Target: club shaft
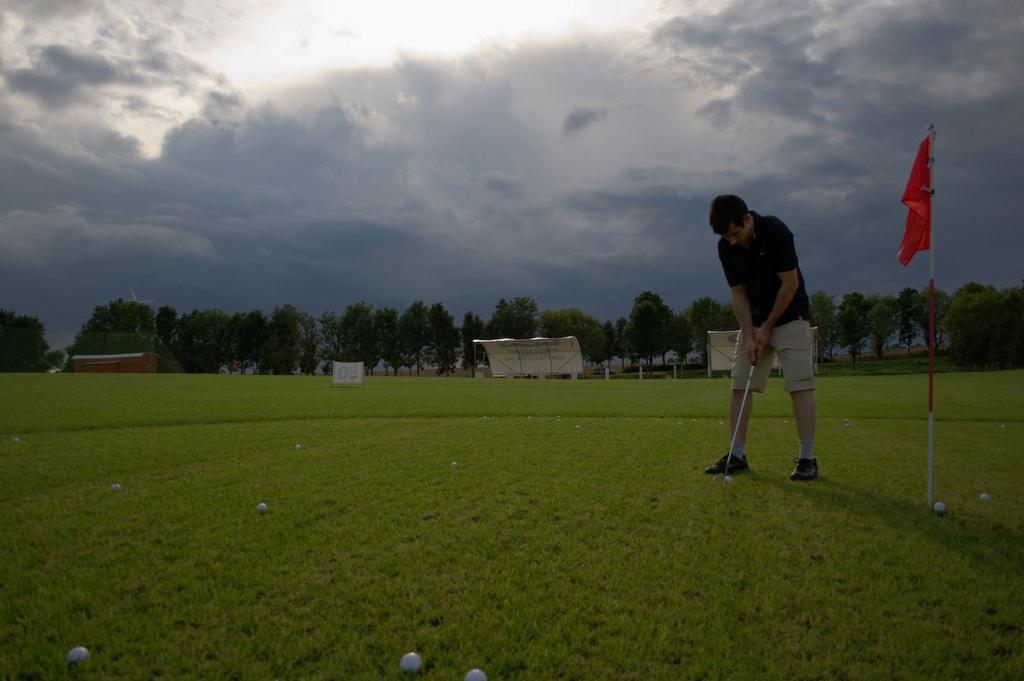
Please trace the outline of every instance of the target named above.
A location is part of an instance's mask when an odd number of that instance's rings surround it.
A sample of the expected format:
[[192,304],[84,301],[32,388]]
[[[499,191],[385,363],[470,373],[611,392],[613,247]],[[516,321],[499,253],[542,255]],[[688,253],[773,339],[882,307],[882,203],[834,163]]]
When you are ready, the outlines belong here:
[[724,475],[728,474],[729,467],[731,460],[731,456],[739,429],[742,424],[746,401],[748,396],[753,374],[756,365],[752,363],[748,375],[739,411],[737,415],[736,423],[734,427],[726,462]]

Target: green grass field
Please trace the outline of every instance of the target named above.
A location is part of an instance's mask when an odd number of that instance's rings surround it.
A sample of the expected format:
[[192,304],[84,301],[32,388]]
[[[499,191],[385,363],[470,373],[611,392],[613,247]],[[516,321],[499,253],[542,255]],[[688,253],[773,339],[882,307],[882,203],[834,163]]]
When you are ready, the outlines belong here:
[[[747,448],[753,472],[727,485],[701,473],[728,446],[727,380],[550,381],[371,379],[361,388],[331,387],[327,377],[0,375],[0,675],[4,678],[89,678],[400,679],[400,655],[414,649],[424,657],[423,679],[458,679],[477,666],[493,681],[508,679],[1016,679],[1024,670],[1024,372],[942,374],[936,381],[936,496],[950,507],[943,518],[925,508],[926,376],[821,377],[816,447],[823,479],[802,485],[787,480],[797,448],[787,399],[777,378],[757,400]],[[63,658],[76,644],[88,647],[92,657],[74,669]]]

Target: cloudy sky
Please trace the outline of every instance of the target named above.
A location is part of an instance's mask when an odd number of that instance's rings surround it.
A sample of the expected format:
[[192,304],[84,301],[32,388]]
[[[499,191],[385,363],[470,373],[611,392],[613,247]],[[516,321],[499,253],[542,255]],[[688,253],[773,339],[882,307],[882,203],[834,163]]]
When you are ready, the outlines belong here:
[[95,305],[135,294],[182,311],[211,307],[239,311],[291,303],[314,314],[360,301],[403,309],[412,301],[443,302],[458,318],[468,309],[487,317],[500,297],[533,296],[542,309],[577,306],[604,320],[625,315],[638,292],[654,289],[676,310],[702,295],[728,298],[705,213],[714,194],[738,193],[757,211],[781,217],[794,231],[801,265],[810,290],[886,292],[927,284],[927,257],[922,253],[905,269],[895,259],[906,210],[898,203],[914,153],[928,123],[937,124],[936,209],[938,285],[951,291],[969,279],[1002,287],[1021,284],[1024,243],[1011,195],[1024,180],[1024,16],[1018,0],[781,1],[447,0],[284,1],[6,0],[0,9],[0,307],[41,318],[55,347],[66,345]]

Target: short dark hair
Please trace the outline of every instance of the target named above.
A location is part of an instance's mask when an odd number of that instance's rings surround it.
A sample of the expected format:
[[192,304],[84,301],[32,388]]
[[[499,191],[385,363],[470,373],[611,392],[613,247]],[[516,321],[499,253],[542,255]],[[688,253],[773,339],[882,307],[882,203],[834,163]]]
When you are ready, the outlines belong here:
[[747,205],[741,198],[735,195],[719,195],[711,202],[709,210],[709,222],[715,234],[724,235],[729,231],[730,224],[742,225],[744,216],[749,212]]

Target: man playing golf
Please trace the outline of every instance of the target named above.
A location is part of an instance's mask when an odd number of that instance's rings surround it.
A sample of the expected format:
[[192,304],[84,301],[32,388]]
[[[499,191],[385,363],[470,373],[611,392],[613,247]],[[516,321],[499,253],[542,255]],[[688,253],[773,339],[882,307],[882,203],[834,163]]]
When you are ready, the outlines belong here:
[[720,195],[710,205],[709,220],[714,233],[720,235],[718,253],[730,290],[732,306],[740,328],[733,359],[730,410],[732,444],[725,456],[704,471],[709,474],[732,474],[749,470],[745,446],[752,399],[748,399],[748,390],[759,393],[764,392],[774,356],[777,352],[785,380],[785,390],[790,393],[799,441],[799,455],[790,480],[801,481],[816,479],[818,470],[813,450],[815,425],[814,378],[812,364],[809,319],[809,302],[794,246],[793,234],[780,219],[751,212],[740,196]]

